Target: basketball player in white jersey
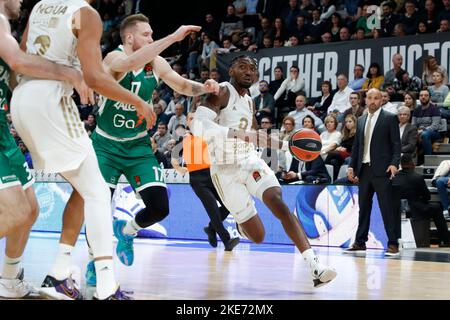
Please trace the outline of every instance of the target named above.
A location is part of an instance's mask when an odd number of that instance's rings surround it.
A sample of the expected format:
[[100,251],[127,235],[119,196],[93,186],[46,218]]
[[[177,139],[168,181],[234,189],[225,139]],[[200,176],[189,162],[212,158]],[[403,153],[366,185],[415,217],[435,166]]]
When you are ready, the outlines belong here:
[[0,0],[0,136],[0,238],[7,236],[5,254],[0,281],[0,298],[21,298],[28,295],[34,289],[23,280],[23,271],[21,260],[30,230],[37,217],[39,210],[33,187],[34,179],[29,170],[24,157],[9,132],[9,128],[6,119],[6,107],[8,106],[7,95],[8,90],[13,90],[16,84],[14,72],[25,74],[38,78],[68,81],[74,85],[84,103],[88,103],[89,88],[83,84],[83,76],[78,70],[53,63],[40,57],[27,54],[20,50],[19,45],[12,36],[8,20],[17,18],[20,12],[21,0]]
[[[96,298],[113,300],[130,298],[124,295],[115,279],[112,257],[112,231],[110,196],[109,189],[100,172],[93,147],[80,119],[76,106],[71,97],[73,87],[68,82],[39,80],[33,78],[23,77],[13,94],[12,103],[14,107],[12,111],[12,118],[18,131],[31,153],[36,168],[60,174],[74,187],[84,200],[86,229],[94,255],[97,274]],[[84,0],[44,0],[37,3],[31,13],[22,41],[22,47],[29,53],[35,54],[53,62],[83,70],[83,76],[88,86],[104,96],[135,106],[137,110],[147,120],[149,128],[154,125],[155,115],[151,106],[137,96],[119,86],[113,78],[103,70],[100,43],[103,28],[99,14]],[[43,284],[42,292],[56,298],[67,299],[80,299],[82,295],[70,276],[61,280],[53,276],[47,276]]]
[[206,107],[201,106],[197,109],[194,122],[191,129],[195,135],[203,136],[208,145],[211,162],[211,172],[212,180],[224,204],[236,220],[240,232],[253,242],[259,243],[263,241],[265,232],[263,224],[257,213],[252,196],[259,198],[273,213],[281,222],[284,229],[301,253],[310,268],[315,288],[332,281],[338,275],[334,269],[321,264],[311,248],[305,233],[297,218],[290,211],[282,199],[281,188],[275,174],[262,159],[258,157],[254,145],[248,141],[256,141],[260,138],[267,138],[264,134],[249,132],[250,128],[257,129],[252,100],[247,91],[255,81],[257,68],[256,61],[245,55],[234,59],[229,70],[230,82],[222,82],[219,95],[210,95],[205,102]]

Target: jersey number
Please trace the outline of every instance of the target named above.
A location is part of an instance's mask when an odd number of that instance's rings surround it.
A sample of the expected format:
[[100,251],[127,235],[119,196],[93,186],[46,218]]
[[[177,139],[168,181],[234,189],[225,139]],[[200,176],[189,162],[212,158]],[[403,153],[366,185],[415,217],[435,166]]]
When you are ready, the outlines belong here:
[[131,90],[134,94],[138,95],[141,87],[141,85],[143,83],[139,82],[131,82]]
[[162,169],[159,167],[154,166],[153,169],[155,173],[155,182],[164,182],[164,177]]

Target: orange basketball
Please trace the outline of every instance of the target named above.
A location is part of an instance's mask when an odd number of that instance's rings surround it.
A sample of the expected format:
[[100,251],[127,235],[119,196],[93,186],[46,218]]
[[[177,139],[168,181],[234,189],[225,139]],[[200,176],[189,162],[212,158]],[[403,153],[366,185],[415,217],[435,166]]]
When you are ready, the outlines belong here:
[[300,129],[299,131],[295,132],[289,141],[289,150],[293,156],[295,158],[300,161],[312,161],[316,159],[320,154],[322,146],[321,140],[319,135],[316,131],[309,129]]

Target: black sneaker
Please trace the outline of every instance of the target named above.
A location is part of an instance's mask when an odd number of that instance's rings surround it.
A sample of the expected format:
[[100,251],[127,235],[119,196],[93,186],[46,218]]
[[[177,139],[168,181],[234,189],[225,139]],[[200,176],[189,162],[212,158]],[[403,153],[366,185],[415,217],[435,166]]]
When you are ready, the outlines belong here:
[[237,238],[230,239],[226,245],[225,243],[225,251],[232,251],[234,247],[236,247],[240,242],[240,238],[236,237]]
[[208,241],[211,246],[215,248],[217,247],[217,241],[216,232],[211,229],[208,226],[203,229],[205,233],[206,233],[208,237]]
[[51,276],[47,275],[42,284],[40,290],[39,290],[41,294],[46,296],[52,299],[63,300],[82,300],[83,298],[81,293],[77,285],[74,280],[70,276],[65,279],[60,281]]

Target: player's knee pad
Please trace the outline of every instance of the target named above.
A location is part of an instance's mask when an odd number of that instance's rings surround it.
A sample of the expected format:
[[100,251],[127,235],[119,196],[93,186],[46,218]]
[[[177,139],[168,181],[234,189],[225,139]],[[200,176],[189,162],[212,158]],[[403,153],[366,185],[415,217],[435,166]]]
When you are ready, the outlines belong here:
[[161,221],[167,217],[169,213],[169,203],[168,199],[167,190],[165,187],[150,187],[140,191],[139,193],[146,207],[144,210],[139,213],[136,217],[136,221],[140,227],[145,228],[153,224]]

